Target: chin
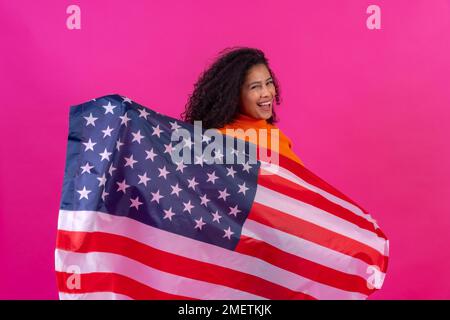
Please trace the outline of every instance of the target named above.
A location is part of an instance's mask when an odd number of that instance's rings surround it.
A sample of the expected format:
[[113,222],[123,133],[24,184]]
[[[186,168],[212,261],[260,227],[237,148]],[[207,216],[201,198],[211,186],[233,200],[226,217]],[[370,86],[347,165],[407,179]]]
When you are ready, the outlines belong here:
[[272,113],[268,114],[264,114],[260,116],[261,119],[266,120],[267,120],[272,117]]

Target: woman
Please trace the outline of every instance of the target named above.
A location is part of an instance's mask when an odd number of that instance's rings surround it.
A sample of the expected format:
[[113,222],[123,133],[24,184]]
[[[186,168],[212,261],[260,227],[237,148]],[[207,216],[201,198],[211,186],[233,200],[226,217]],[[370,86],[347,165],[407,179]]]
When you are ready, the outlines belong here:
[[[262,147],[277,150],[270,138],[270,130],[275,128],[279,130],[279,153],[303,165],[302,161],[298,158],[292,150],[292,145],[290,139],[282,133],[274,124],[276,120],[276,115],[273,109],[273,103],[280,104],[280,92],[278,82],[263,52],[257,48],[230,48],[222,52],[218,59],[201,75],[194,88],[194,92],[190,96],[182,117],[186,122],[202,121],[203,129],[216,128],[225,134],[229,134],[226,129],[256,129],[257,144]],[[262,129],[267,130],[267,139],[259,139],[259,133]],[[249,136],[245,136],[246,140],[249,140]]]

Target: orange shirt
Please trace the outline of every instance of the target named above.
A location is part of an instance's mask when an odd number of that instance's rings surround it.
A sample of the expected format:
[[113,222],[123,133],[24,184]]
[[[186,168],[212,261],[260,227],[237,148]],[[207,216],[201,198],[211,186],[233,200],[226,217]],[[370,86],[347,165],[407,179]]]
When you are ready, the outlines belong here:
[[[303,162],[299,158],[292,150],[292,144],[290,139],[285,135],[277,127],[273,125],[266,122],[266,120],[258,120],[251,117],[243,114],[239,114],[237,118],[233,120],[233,122],[219,129],[223,134],[227,134],[226,129],[240,129],[244,130],[251,129],[255,129],[256,133],[257,140],[257,144],[262,147],[269,149],[272,149],[270,129],[278,129],[279,131],[279,148],[278,152],[284,156],[289,158],[303,165]],[[259,129],[267,129],[267,142],[263,139],[259,140]],[[250,139],[249,135],[246,135],[244,140],[249,141]],[[240,136],[236,133],[232,135],[238,137]]]

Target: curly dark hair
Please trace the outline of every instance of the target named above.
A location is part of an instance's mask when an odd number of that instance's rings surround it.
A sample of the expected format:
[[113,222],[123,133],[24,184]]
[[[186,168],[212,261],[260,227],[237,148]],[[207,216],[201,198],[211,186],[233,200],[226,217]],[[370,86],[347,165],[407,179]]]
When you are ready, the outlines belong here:
[[[216,61],[206,70],[202,74],[194,86],[194,91],[189,97],[185,110],[181,115],[183,120],[192,123],[195,121],[202,121],[202,127],[206,129],[213,128],[220,128],[232,122],[239,113],[240,105],[240,91],[249,70],[253,65],[264,64],[271,74],[276,91],[275,98],[276,104],[279,105],[281,100],[279,85],[274,73],[269,66],[268,60],[262,51],[256,48],[240,47],[232,47],[221,51]],[[271,124],[277,121],[274,110],[272,116],[266,121]]]

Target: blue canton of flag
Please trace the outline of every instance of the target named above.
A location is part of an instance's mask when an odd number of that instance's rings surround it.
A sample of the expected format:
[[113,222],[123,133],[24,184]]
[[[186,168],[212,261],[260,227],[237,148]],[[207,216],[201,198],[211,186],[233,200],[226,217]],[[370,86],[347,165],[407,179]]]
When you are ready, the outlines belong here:
[[[248,153],[243,154],[245,163],[235,164],[206,163],[202,155],[195,156],[193,139],[182,139],[178,142],[171,141],[171,135],[178,130],[185,129],[194,137],[194,126],[163,115],[142,106],[127,98],[116,95],[108,95],[71,108],[67,158],[61,204],[60,208],[64,210],[93,211],[128,217],[157,228],[232,250],[237,246],[244,223],[254,200],[260,163],[252,160]],[[183,152],[189,152],[196,160],[191,164],[173,161],[171,156],[177,145],[182,147]],[[206,146],[210,139],[207,135],[202,135],[202,147]],[[225,156],[219,152],[215,152],[215,159],[220,159]],[[224,152],[230,152],[230,148],[223,147]]]

